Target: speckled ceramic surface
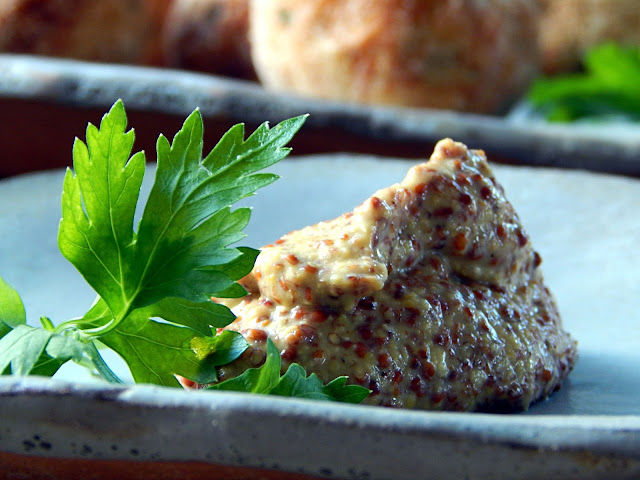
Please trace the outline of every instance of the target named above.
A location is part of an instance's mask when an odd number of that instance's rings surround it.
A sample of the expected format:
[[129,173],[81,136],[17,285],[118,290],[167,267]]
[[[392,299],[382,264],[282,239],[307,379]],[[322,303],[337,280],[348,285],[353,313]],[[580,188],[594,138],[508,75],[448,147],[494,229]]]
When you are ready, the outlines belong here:
[[418,478],[482,479],[489,478],[636,478],[640,473],[638,449],[640,421],[637,417],[495,416],[480,414],[431,413],[390,410],[374,407],[336,405],[327,403],[209,392],[192,393],[152,387],[118,388],[71,385],[31,379],[1,382],[0,404],[3,412],[11,411],[13,416],[0,427],[0,450],[39,456],[103,460],[168,461],[194,461],[302,473],[323,478],[411,480]]
[[[441,110],[379,107],[317,100],[266,91],[257,84],[208,75],[175,70],[92,63],[22,55],[0,54],[0,108],[3,100],[19,99],[41,105],[39,116],[48,109],[56,111],[56,116],[49,123],[66,120],[58,117],[71,113],[57,110],[61,105],[78,109],[97,108],[105,112],[117,98],[123,99],[128,110],[162,114],[177,115],[182,119],[198,105],[206,119],[224,119],[234,122],[261,123],[266,120],[275,122],[304,113],[311,114],[298,138],[308,132],[312,145],[308,152],[344,151],[348,147],[379,154],[380,150],[366,149],[362,142],[375,143],[379,149],[391,145],[413,158],[422,145],[432,145],[441,138],[450,137],[465,143],[481,145],[483,149],[512,163],[578,168],[640,176],[640,126],[624,124],[606,124],[554,125],[532,118],[525,108],[517,108],[507,117],[476,115]],[[49,124],[47,129],[40,129],[32,140],[34,144],[53,127]],[[29,138],[33,118],[31,123],[25,122],[23,137]],[[22,102],[15,111],[18,116],[28,107]]]
[[[523,414],[505,416],[474,414],[414,412],[212,392],[187,392],[143,386],[116,388],[90,381],[74,368],[64,368],[58,381],[6,378],[0,380],[0,452],[41,457],[116,460],[197,462],[276,470],[326,478],[363,479],[464,478],[640,478],[640,375],[636,367],[639,363],[640,319],[636,303],[640,295],[640,257],[635,250],[640,233],[640,180],[582,172],[498,166],[494,170],[543,259],[544,276],[557,299],[566,328],[579,340],[580,361],[562,391]],[[57,322],[85,312],[94,295],[57,251],[56,239],[62,171],[19,176],[0,183],[0,274],[22,294],[31,323],[44,313]],[[259,247],[288,231],[348,211],[378,188],[399,181],[414,161],[335,155],[288,159],[274,168],[283,178],[249,200],[254,210],[247,243]]]

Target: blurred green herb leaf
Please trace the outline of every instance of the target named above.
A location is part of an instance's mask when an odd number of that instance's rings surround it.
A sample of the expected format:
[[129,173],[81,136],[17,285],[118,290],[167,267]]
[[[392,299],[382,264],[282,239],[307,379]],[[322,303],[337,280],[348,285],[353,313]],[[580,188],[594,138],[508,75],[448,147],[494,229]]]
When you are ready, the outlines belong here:
[[350,403],[360,403],[371,393],[368,389],[355,385],[346,385],[347,377],[338,377],[325,386],[315,373],[308,376],[303,368],[297,364],[291,364],[281,377],[281,358],[275,344],[268,338],[266,359],[263,365],[257,368],[248,369],[238,376],[210,386],[207,388],[213,390],[233,391],[322,400],[340,401]]
[[26,323],[26,316],[23,303],[17,291],[0,277],[0,339],[7,334],[15,327]]
[[540,78],[532,86],[527,97],[536,110],[542,113],[548,120],[558,122],[570,122],[582,119],[606,119],[614,117],[634,121],[640,121],[640,48],[626,48],[613,44],[606,44],[592,48],[586,55],[584,61],[584,72],[567,75]]

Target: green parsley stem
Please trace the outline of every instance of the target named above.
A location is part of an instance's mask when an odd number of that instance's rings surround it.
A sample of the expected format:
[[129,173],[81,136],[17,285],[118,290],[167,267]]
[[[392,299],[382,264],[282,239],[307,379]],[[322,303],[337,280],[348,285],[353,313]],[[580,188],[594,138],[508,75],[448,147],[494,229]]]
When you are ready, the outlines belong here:
[[82,323],[89,323],[87,320],[79,319],[70,320],[62,323],[55,328],[55,333],[61,333],[67,330],[77,330],[83,342],[87,343],[95,339],[97,339],[107,334],[112,331],[130,314],[132,309],[131,306],[133,302],[129,302],[123,309],[121,313],[117,316],[112,317],[107,323],[98,327],[90,328],[81,328]]
[[99,327],[83,330],[82,333],[90,339],[95,339],[105,335],[117,328],[120,323],[131,313],[132,307],[132,301],[130,301],[117,316],[115,316],[108,322],[106,324]]
[[108,366],[100,354],[93,341],[88,343],[89,352],[91,361],[96,370],[101,377],[110,383],[117,384],[125,384]]

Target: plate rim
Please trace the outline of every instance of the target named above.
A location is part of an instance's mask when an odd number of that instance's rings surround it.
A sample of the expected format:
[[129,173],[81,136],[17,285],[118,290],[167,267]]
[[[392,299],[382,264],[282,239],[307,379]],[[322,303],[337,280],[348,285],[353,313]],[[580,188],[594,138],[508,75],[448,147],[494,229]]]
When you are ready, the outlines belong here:
[[640,176],[640,126],[632,125],[620,131],[600,125],[578,124],[559,125],[537,120],[515,120],[511,118],[424,108],[408,108],[348,103],[308,98],[288,93],[269,91],[254,82],[189,71],[155,67],[90,62],[41,56],[0,53],[0,98],[26,99],[82,107],[108,108],[120,97],[130,109],[187,116],[198,105],[205,118],[223,118],[239,122],[277,122],[300,114],[311,113],[305,128],[320,129],[330,127],[367,138],[391,142],[423,142],[431,145],[443,138],[449,137],[491,151],[494,155],[515,159],[518,164],[575,168],[635,176]]

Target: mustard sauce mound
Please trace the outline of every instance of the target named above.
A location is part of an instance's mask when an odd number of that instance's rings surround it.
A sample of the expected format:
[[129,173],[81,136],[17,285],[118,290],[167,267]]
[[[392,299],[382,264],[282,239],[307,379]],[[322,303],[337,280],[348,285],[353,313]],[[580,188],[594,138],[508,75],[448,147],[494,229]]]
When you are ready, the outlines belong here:
[[251,273],[241,282],[250,294],[231,307],[238,318],[227,328],[243,333],[251,345],[241,358],[220,370],[222,381],[264,362],[267,336],[281,351],[284,369],[294,361],[326,382],[345,374],[351,382],[373,390],[366,403],[385,406],[458,411],[518,411],[558,389],[577,359],[576,342],[564,330],[552,295],[544,284],[540,258],[501,187],[495,180],[484,153],[448,139],[438,142],[430,161],[411,168],[403,182],[378,191],[350,213],[288,234],[262,250]]

